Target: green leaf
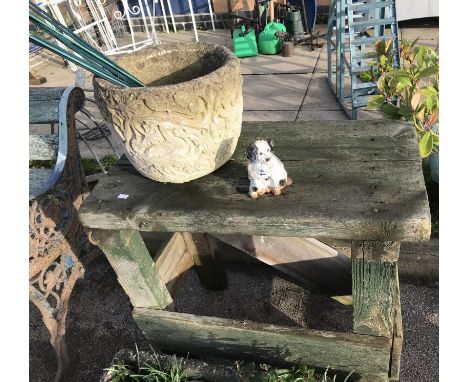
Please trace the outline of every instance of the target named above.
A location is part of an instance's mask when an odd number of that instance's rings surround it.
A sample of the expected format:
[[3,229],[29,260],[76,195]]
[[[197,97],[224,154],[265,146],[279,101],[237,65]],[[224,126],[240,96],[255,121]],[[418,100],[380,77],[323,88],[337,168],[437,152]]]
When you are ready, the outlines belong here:
[[420,38],[421,37],[417,37],[411,44],[410,47],[413,48],[416,44]]
[[395,90],[398,94],[400,92],[407,87],[411,85],[411,83],[409,84],[406,82],[398,82],[395,88]]
[[384,64],[386,64],[388,60],[386,56],[382,55],[381,55],[379,59],[381,65],[384,66],[386,65]]
[[400,119],[401,117],[399,111],[399,109],[392,104],[388,103],[384,103],[380,108],[380,110],[393,119]]
[[431,112],[434,105],[434,100],[432,96],[431,97],[427,97],[425,100],[425,103],[427,108],[429,112]]
[[411,106],[407,105],[401,105],[399,109],[399,114],[409,119],[410,118],[415,114],[415,112]]
[[378,79],[377,83],[377,87],[379,91],[381,94],[385,94],[385,80],[386,76],[384,75],[383,75]]
[[372,80],[372,76],[370,71],[365,71],[367,72],[362,72],[359,76],[360,80],[364,82],[370,82]]
[[408,76],[399,76],[395,78],[397,79],[397,81],[405,85],[406,86],[411,86],[412,84],[411,78]]
[[422,158],[429,156],[432,151],[433,147],[433,136],[432,132],[429,131],[424,133],[419,142],[419,148],[420,154]]
[[433,75],[438,73],[438,67],[434,66],[430,66],[428,67],[423,69],[419,74],[419,78],[424,78],[429,77]]
[[427,97],[435,96],[438,97],[438,91],[432,86],[426,86],[428,87],[421,88],[419,91],[422,96]]
[[369,109],[377,109],[381,107],[381,106],[385,101],[385,97],[382,95],[374,95],[370,97],[369,96],[368,104],[369,105],[367,105]]
[[424,47],[419,47],[417,50],[416,59],[417,64],[420,68],[423,65],[424,61]]

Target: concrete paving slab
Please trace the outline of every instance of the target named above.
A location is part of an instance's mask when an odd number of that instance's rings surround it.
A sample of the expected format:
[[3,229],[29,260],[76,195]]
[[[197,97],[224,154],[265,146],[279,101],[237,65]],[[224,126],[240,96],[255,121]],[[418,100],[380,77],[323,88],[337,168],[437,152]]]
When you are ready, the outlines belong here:
[[75,73],[68,67],[66,67],[52,60],[50,63],[39,69],[32,72],[35,74],[46,78],[46,82],[42,84],[33,87],[64,87],[71,86],[75,84]]
[[258,56],[242,58],[241,61],[242,74],[263,74],[286,73],[311,73],[313,72],[320,54],[320,49],[318,49],[311,51],[309,46],[305,45],[295,46],[294,52],[294,56],[290,57],[284,57],[280,54],[276,55],[263,55],[259,54]]
[[420,41],[433,41],[437,42],[439,34],[439,28],[433,28],[429,27],[425,28],[406,28],[404,27],[399,29],[401,36],[405,39],[412,41],[419,37]]
[[326,74],[328,70],[328,61],[327,50],[327,46],[325,43],[324,45],[321,49],[316,65],[314,69],[314,74],[320,74],[324,73]]
[[305,110],[303,111],[299,111],[297,119],[299,121],[322,120],[346,120],[348,119],[343,111],[333,110]]
[[[318,60],[323,51],[323,48],[316,48],[315,50],[311,50],[309,45],[304,44],[296,46],[294,52],[294,56],[290,57],[283,57],[281,54],[268,56],[266,55],[260,55],[253,57],[249,57],[241,59],[242,74],[262,74],[285,73],[307,73],[315,71]],[[314,33],[318,33],[321,34],[326,33],[327,26],[324,24],[320,24],[315,27]],[[323,38],[319,41],[325,43],[327,39]]]
[[[281,54],[277,55],[261,55],[250,57],[241,58],[241,66],[242,74],[263,74],[286,73],[305,73],[312,72],[319,56],[320,50],[311,51],[309,46],[303,45],[295,47],[295,55],[292,57],[283,57]],[[199,31],[199,41],[217,44],[225,46],[233,51],[233,43],[229,30],[219,30],[211,31]],[[158,36],[162,43],[177,42],[194,42],[195,38],[192,31],[180,31],[177,33],[159,33]]]
[[303,102],[301,106],[301,111],[306,110],[342,110],[338,103],[335,96],[328,83],[327,77],[322,75],[316,75],[314,74],[312,78],[308,87],[306,95]]
[[243,112],[243,121],[295,121],[298,113],[297,111],[283,110],[277,110],[257,111],[249,110]]
[[303,100],[312,75],[311,73],[308,74],[286,74],[252,75],[247,75],[243,76],[243,84],[244,110],[299,110]]

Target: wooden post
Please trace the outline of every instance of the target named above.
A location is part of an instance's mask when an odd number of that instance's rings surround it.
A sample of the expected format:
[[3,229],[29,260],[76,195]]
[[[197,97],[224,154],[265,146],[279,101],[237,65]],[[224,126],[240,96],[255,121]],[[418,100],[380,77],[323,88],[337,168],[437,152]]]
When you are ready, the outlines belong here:
[[155,270],[155,265],[143,241],[139,232],[134,230],[122,230],[118,231],[104,230],[93,230],[90,237],[91,241],[100,247],[105,254],[117,275],[119,282],[129,297],[131,302],[134,307],[151,307],[157,309],[164,309],[172,304],[172,299],[164,283],[160,278]]
[[395,294],[394,305],[395,312],[394,327],[393,340],[391,352],[390,372],[389,374],[391,381],[398,381],[400,377],[401,356],[403,340],[403,329],[401,309],[400,296],[399,279],[397,270],[397,282]]
[[216,252],[217,247],[216,240],[211,236],[207,234],[193,233],[184,232],[183,235],[188,252],[192,255],[200,281],[203,287],[210,290],[224,290],[227,286],[227,276],[224,268]]
[[353,296],[354,318],[353,331],[358,334],[366,334],[378,336],[392,337],[393,333],[395,309],[394,302],[397,284],[397,264],[400,242],[378,241],[353,241],[351,248],[352,260]]
[[154,257],[155,265],[156,269],[155,270],[165,284],[171,296],[175,297],[178,288],[181,284],[184,276],[193,265],[194,265],[192,255],[187,251],[184,239],[180,232],[176,232],[164,243],[161,246],[159,250]]

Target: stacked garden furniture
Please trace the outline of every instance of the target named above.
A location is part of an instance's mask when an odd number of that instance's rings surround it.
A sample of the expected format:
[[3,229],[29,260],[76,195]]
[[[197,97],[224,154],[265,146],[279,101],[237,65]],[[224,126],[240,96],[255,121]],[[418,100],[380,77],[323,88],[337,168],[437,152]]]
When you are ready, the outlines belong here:
[[[431,223],[429,208],[414,129],[409,123],[382,121],[245,122],[233,159],[211,174],[184,184],[164,184],[142,177],[124,157],[96,186],[79,211],[80,221],[91,230],[90,237],[103,250],[134,307],[133,316],[146,337],[162,350],[260,360],[271,363],[298,363],[346,371],[355,370],[355,375],[371,381],[398,380],[402,342],[402,326],[397,265],[400,242],[429,240]],[[193,266],[197,269],[202,285],[212,290],[223,290],[229,281],[219,259],[219,239],[302,281],[308,279],[332,290],[335,284],[348,283],[354,309],[353,334],[278,326],[182,313],[178,312],[174,299],[181,277]],[[294,182],[282,196],[266,196],[253,200],[247,196],[248,187],[246,149],[251,142],[266,136],[276,141],[275,150]],[[153,258],[143,242],[140,232],[173,232],[172,236]],[[338,239],[351,244],[351,259],[338,254],[325,244]]]

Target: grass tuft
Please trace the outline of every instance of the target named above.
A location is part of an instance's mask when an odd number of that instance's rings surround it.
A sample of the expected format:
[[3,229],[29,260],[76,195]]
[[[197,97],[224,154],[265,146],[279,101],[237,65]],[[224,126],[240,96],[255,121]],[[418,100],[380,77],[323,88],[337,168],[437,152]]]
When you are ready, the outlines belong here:
[[[141,356],[139,349],[136,346],[136,355],[134,361],[120,362],[104,370],[108,372],[105,382],[183,382],[196,381],[200,382],[204,381],[200,374],[191,376],[186,373],[185,366],[189,358],[179,358],[175,355],[169,358],[160,356],[153,348],[151,358]],[[266,364],[246,363],[242,362],[236,362],[236,379],[240,382],[338,382],[337,375],[329,376],[329,367],[321,374],[316,372],[314,368],[304,365],[299,365],[288,368],[276,368]],[[350,372],[345,378],[340,377],[339,381],[347,382],[354,372]],[[150,359],[151,361],[142,363],[142,359]]]

